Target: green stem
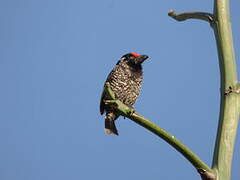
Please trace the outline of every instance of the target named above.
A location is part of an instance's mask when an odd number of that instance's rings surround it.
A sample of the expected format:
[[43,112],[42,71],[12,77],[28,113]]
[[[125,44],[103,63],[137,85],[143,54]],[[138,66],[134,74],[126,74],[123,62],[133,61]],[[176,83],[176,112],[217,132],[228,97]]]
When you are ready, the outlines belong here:
[[136,123],[147,129],[158,136],[164,140],[173,147],[185,157],[198,171],[203,178],[203,179],[208,178],[210,178],[215,179],[215,175],[210,167],[207,165],[195,154],[186,146],[177,139],[172,135],[164,130],[154,123],[149,120],[146,119],[142,116],[138,114],[132,109],[124,104],[120,101],[116,99],[114,94],[110,87],[109,83],[106,83],[104,92],[105,91],[110,99],[105,102],[106,104],[110,105],[118,111],[122,116],[127,117]]
[[217,45],[221,78],[221,98],[220,109],[219,122],[217,136],[215,146],[213,162],[212,167],[217,174],[219,180],[230,180],[231,176],[231,170],[232,158],[234,149],[235,139],[237,131],[239,114],[240,114],[240,94],[232,92],[226,95],[225,96],[225,92],[229,87],[236,88],[237,84],[237,73],[232,36],[231,23],[229,13],[229,0],[215,0],[214,7],[214,14],[216,21],[213,27],[215,35]]
[[214,21],[214,16],[212,14],[204,12],[200,12],[196,11],[189,12],[177,13],[173,10],[170,10],[168,13],[168,15],[178,21],[184,21],[190,19],[195,19],[202,20],[212,23],[210,22]]
[[202,169],[207,170],[205,171],[213,171],[195,154],[186,146],[176,138],[172,135],[154,123],[149,120],[146,119],[142,116],[136,113],[135,113],[128,116],[127,117],[138,124],[147,129],[164,140],[173,147],[185,157],[197,170]]
[[[199,19],[209,21],[214,30],[217,46],[219,60],[219,64],[221,81],[221,97],[220,108],[219,121],[216,141],[212,166],[213,170],[214,170],[218,180],[230,180],[231,176],[231,170],[232,158],[234,149],[235,139],[237,131],[239,115],[240,115],[240,89],[237,78],[237,71],[234,52],[234,48],[232,38],[232,34],[230,17],[229,8],[229,0],[214,0],[214,14],[212,15],[208,13],[195,13],[191,12],[179,13],[175,13],[174,11],[170,11],[169,16],[173,17],[176,21],[181,21],[194,18],[195,19]],[[209,16],[211,18],[206,18]]]

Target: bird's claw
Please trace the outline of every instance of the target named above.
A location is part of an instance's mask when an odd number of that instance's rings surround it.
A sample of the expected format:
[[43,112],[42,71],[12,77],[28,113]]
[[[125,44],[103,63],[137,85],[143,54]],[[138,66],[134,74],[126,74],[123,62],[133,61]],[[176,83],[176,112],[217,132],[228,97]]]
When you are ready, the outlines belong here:
[[134,110],[133,107],[130,106],[130,107],[126,105],[119,100],[104,100],[104,103],[107,105],[111,106],[116,109],[120,111],[121,113],[121,115],[126,116],[130,116],[135,112],[135,108]]
[[104,102],[106,105],[110,105],[116,107],[117,109],[118,105],[117,100],[104,100]]
[[132,108],[134,107],[129,107],[129,111],[127,112],[130,117],[133,113],[135,113],[135,109]]

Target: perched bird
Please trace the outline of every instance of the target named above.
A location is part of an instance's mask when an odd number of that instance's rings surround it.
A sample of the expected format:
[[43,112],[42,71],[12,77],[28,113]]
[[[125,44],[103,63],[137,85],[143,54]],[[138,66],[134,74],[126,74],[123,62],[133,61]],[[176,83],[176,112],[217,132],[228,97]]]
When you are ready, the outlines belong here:
[[[105,83],[109,82],[111,90],[115,93],[115,97],[121,101],[126,105],[132,107],[136,100],[139,95],[143,78],[142,63],[149,57],[146,55],[140,55],[136,53],[132,52],[124,55],[121,58],[113,69],[109,74]],[[105,121],[105,132],[108,134],[118,135],[118,132],[114,122],[119,116],[119,114],[109,105],[105,105],[104,101],[109,99],[110,98],[106,96],[108,95],[103,91],[101,98],[100,105],[100,111],[101,115],[105,112],[106,112]]]

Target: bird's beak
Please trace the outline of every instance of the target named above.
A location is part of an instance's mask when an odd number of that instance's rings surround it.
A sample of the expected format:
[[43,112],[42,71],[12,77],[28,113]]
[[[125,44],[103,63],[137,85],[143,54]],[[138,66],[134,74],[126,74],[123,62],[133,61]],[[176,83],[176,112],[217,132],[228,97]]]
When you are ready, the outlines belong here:
[[142,55],[138,58],[138,62],[140,62],[140,64],[144,62],[147,58],[148,60],[148,56],[146,55]]

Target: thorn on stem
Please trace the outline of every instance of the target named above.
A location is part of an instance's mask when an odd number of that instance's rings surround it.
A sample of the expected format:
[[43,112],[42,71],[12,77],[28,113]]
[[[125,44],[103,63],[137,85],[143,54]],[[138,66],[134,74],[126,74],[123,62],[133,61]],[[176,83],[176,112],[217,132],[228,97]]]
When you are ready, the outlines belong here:
[[229,87],[226,91],[225,89],[224,95],[228,95],[233,92],[233,89],[230,85]]

